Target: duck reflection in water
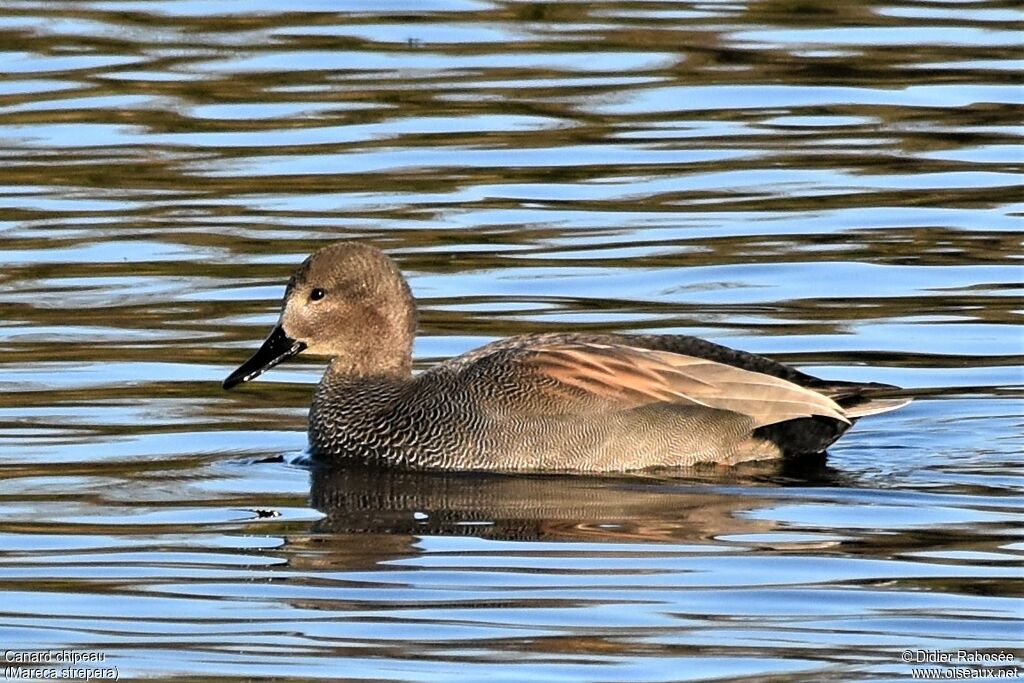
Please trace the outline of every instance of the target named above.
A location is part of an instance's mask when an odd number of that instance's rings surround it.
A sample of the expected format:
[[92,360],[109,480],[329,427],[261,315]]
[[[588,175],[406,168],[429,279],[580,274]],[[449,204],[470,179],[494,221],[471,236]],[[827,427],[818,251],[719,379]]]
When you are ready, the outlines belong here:
[[841,485],[844,475],[827,466],[822,456],[778,462],[750,463],[728,469],[712,466],[674,470],[671,476],[637,475],[596,476],[420,472],[368,467],[313,467],[311,473],[311,505],[326,516],[313,525],[313,534],[355,535],[372,534],[394,539],[374,543],[371,551],[364,542],[355,546],[363,551],[407,554],[415,537],[438,535],[470,536],[494,540],[622,542],[705,542],[723,535],[767,532],[775,523],[748,515],[750,511],[778,503],[777,486],[791,484],[826,486]]

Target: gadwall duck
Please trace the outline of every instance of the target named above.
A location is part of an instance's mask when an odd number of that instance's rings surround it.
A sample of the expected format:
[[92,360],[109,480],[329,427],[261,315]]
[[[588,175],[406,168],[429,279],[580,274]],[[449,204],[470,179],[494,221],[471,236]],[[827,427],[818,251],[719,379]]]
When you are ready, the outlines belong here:
[[225,390],[253,379],[284,360],[304,351],[332,359],[316,390],[309,414],[309,441],[313,457],[326,461],[440,470],[618,471],[690,465],[699,462],[733,463],[823,452],[859,418],[897,408],[910,401],[872,396],[898,389],[888,385],[824,381],[766,358],[685,335],[542,334],[517,336],[497,341],[413,375],[412,350],[418,313],[408,283],[392,260],[375,247],[340,242],[316,252],[300,265],[286,287],[281,318],[259,350],[222,382]]

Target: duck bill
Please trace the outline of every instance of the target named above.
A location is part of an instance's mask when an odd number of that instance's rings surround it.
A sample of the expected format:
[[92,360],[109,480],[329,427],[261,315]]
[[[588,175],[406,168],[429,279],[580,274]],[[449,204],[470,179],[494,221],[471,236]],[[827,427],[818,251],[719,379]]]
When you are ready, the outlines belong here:
[[303,351],[306,347],[305,343],[292,339],[286,335],[282,327],[278,325],[271,332],[260,348],[244,363],[223,381],[223,388],[228,390],[242,383],[252,380],[287,359]]

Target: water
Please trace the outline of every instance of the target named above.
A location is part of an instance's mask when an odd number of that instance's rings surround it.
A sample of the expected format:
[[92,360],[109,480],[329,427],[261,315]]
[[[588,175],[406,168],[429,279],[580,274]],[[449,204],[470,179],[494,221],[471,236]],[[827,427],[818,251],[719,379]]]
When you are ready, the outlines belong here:
[[[302,2],[132,1],[10,2],[0,9],[0,599],[0,642],[6,652],[68,649],[102,654],[122,678],[655,681],[755,677],[765,680],[907,680],[906,650],[1008,652],[1022,665],[1022,539],[1021,332],[1021,12],[1011,3],[670,3],[660,2],[538,3],[432,0],[415,4]],[[822,462],[684,471],[675,476],[561,477],[312,472],[303,464],[305,411],[323,363],[301,358],[230,394],[218,385],[270,329],[287,274],[307,253],[341,237],[388,248],[410,278],[423,310],[417,368],[507,334],[547,331],[686,332],[795,363],[825,377],[893,382],[919,391],[912,406],[859,424]]]

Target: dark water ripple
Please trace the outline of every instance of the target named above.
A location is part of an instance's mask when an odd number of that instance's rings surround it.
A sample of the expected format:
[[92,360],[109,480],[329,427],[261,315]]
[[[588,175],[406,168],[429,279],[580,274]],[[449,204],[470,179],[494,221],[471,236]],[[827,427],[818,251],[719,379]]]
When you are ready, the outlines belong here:
[[[196,0],[11,2],[0,8],[0,635],[5,651],[63,649],[102,652],[123,678],[434,680],[906,680],[903,650],[1013,652],[1022,667],[1022,498],[1021,171],[1021,11],[1006,2],[803,3],[527,2],[297,2],[280,5]],[[287,274],[309,251],[343,237],[387,247],[408,274],[423,310],[418,368],[502,335],[559,330],[685,332],[781,358],[830,377],[895,382],[919,394],[910,407],[861,424],[823,461],[633,477],[557,478],[310,471],[303,463],[305,411],[321,365],[311,359],[283,366],[243,391],[225,394],[218,384],[269,328]]]

